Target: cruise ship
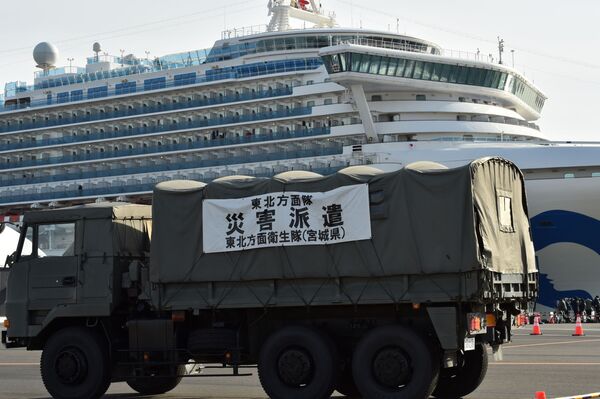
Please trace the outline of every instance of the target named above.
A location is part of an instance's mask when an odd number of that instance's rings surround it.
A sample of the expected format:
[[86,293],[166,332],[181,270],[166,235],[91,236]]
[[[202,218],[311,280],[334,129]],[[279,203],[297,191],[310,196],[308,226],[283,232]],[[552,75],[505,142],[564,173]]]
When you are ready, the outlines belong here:
[[[549,142],[536,124],[547,99],[543,92],[520,72],[502,63],[502,48],[496,61],[480,54],[447,51],[429,41],[392,32],[338,27],[333,14],[328,14],[313,0],[269,0],[271,20],[267,26],[227,30],[211,48],[153,58],[109,54],[96,42],[85,67],[57,67],[58,48],[44,41],[33,50],[37,68],[32,86],[22,82],[7,83],[0,109],[0,212],[6,221],[16,221],[26,209],[56,207],[99,201],[150,202],[154,184],[169,179],[192,179],[206,182],[230,175],[269,176],[294,169],[328,174],[348,166],[370,164],[388,170],[426,159],[452,168],[483,156],[502,156],[515,162],[524,172],[541,278],[540,308],[553,308],[557,297],[600,295],[600,176],[600,144]],[[291,29],[290,19],[304,21],[305,29]]]

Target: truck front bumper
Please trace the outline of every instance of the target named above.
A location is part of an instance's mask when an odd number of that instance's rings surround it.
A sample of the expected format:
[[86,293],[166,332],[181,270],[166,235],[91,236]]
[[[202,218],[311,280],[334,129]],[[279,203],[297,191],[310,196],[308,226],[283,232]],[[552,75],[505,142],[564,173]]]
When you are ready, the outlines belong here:
[[7,331],[5,330],[4,329],[1,333],[1,341],[5,348],[12,348],[21,347],[24,345],[20,345],[18,342],[14,342],[9,339],[7,335]]

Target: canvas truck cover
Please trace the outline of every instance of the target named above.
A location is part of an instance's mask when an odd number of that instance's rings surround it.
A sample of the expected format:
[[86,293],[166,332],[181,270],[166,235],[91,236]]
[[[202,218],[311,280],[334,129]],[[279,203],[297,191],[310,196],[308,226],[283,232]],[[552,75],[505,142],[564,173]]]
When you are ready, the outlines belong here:
[[226,282],[289,279],[315,279],[345,277],[371,277],[456,273],[483,269],[503,273],[531,273],[536,271],[522,174],[513,163],[499,158],[485,158],[455,169],[422,171],[405,169],[389,173],[338,173],[324,177],[300,179],[237,178],[206,184],[190,181],[161,182],[154,189],[152,242],[150,269],[151,281],[159,283]]

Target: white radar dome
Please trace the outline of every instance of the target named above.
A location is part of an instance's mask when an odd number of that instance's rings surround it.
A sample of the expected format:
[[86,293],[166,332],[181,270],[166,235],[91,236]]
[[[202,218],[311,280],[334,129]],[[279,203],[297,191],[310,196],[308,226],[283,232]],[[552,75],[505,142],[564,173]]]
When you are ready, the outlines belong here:
[[38,67],[45,69],[49,68],[54,66],[58,60],[59,56],[58,48],[54,45],[48,42],[41,42],[34,47],[33,53],[33,57]]

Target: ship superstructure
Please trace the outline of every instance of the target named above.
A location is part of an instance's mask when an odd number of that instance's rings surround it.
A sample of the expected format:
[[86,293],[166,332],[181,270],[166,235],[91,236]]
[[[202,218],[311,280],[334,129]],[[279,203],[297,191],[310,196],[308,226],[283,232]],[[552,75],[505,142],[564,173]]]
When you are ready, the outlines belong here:
[[[266,29],[255,28],[226,31],[212,48],[148,59],[131,55],[109,56],[96,43],[85,67],[54,68],[57,49],[43,42],[34,55],[39,68],[32,87],[20,82],[7,84],[0,112],[0,206],[6,214],[32,207],[52,207],[111,199],[147,202],[156,182],[173,179],[211,180],[228,175],[269,176],[288,170],[308,170],[327,174],[349,165],[374,164],[392,168],[419,160],[434,160],[453,167],[484,155],[502,155],[514,161],[525,171],[534,216],[548,211],[548,191],[556,190],[557,199],[565,183],[580,186],[593,198],[600,199],[600,146],[548,143],[536,124],[547,97],[519,71],[478,54],[446,51],[429,41],[390,32],[335,27],[334,15],[328,15],[312,0],[268,2],[272,18]],[[289,18],[302,18],[316,27],[290,30]],[[586,215],[597,221],[600,211],[586,204]],[[572,210],[565,200],[555,206]]]

